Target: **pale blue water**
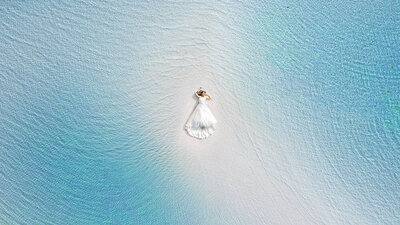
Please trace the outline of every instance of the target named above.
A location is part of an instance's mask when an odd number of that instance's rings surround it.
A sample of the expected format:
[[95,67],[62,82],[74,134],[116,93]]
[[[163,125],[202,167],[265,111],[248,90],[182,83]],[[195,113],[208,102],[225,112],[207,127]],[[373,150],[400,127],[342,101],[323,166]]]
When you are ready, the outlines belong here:
[[[270,1],[234,2],[215,1],[194,2],[104,1],[60,1],[40,3],[28,1],[2,1],[0,7],[0,223],[17,224],[248,224],[242,215],[230,211],[230,201],[224,202],[213,207],[196,192],[199,185],[176,159],[177,150],[172,132],[154,127],[175,124],[177,120],[166,97],[183,95],[172,90],[163,92],[158,89],[183,86],[193,71],[206,71],[205,80],[223,92],[235,90],[237,99],[233,100],[252,114],[243,116],[241,121],[258,124],[250,133],[255,135],[253,139],[234,129],[244,144],[266,139],[245,148],[250,152],[257,151],[263,166],[275,165],[280,169],[267,171],[269,175],[288,185],[300,203],[299,211],[309,213],[310,223],[365,224],[400,224],[400,198],[400,1],[332,1],[328,3],[306,0],[294,2]],[[306,185],[289,179],[287,174],[307,176],[310,183]],[[266,217],[284,217],[261,209]],[[323,208],[314,207],[316,196],[321,200]],[[219,211],[225,211],[230,217],[217,216]],[[277,151],[269,151],[272,144]],[[302,162],[293,166],[291,161]]]

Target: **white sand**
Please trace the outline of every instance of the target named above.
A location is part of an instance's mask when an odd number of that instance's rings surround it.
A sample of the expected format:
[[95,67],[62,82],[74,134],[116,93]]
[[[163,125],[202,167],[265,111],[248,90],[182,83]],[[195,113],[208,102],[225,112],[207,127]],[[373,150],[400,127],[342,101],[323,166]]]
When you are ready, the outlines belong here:
[[[200,224],[295,224],[332,223],[338,221],[335,213],[327,212],[321,196],[314,192],[312,183],[302,165],[290,154],[296,142],[296,136],[291,136],[281,128],[285,123],[282,119],[282,108],[278,105],[285,99],[274,99],[267,114],[261,113],[256,100],[250,93],[256,81],[252,74],[247,74],[240,63],[247,63],[248,69],[252,66],[251,62],[240,62],[246,57],[239,57],[246,49],[239,40],[235,39],[234,30],[226,29],[235,23],[231,18],[236,18],[237,14],[227,15],[209,13],[203,17],[202,11],[209,12],[210,7],[200,8],[188,6],[188,10],[181,8],[185,26],[162,30],[152,35],[148,45],[144,47],[148,53],[143,56],[143,62],[133,62],[140,67],[140,76],[132,73],[132,80],[124,80],[122,85],[132,94],[132,99],[139,99],[135,104],[140,105],[143,112],[148,113],[149,120],[144,124],[151,129],[151,134],[157,142],[161,142],[164,147],[156,154],[167,155],[173,163],[177,179],[183,179],[185,184],[189,186],[193,196],[199,200],[193,204],[201,204],[205,211],[198,212]],[[190,137],[184,129],[184,124],[197,103],[193,93],[201,85],[213,99],[208,104],[218,121],[216,133],[203,141]],[[265,63],[262,76],[272,77],[269,83],[279,90],[280,74]],[[176,21],[176,17],[170,16],[162,26],[169,27],[168,21]],[[193,14],[191,10],[198,12]]]
[[[258,151],[262,150],[273,151],[270,146],[263,146],[264,142],[259,143],[265,134],[251,137],[252,122],[246,124],[245,116],[240,116],[240,110],[229,103],[230,95],[219,96],[206,86],[213,98],[209,105],[214,114],[219,120],[216,133],[206,140],[198,140],[189,136],[181,129],[177,129],[176,135],[178,148],[181,152],[187,171],[192,177],[193,186],[198,187],[197,191],[211,207],[213,212],[223,217],[222,221],[228,224],[235,222],[242,224],[290,224],[307,224],[311,222],[309,216],[304,214],[304,210],[299,208],[290,186],[277,182],[267,171],[276,169],[261,161]],[[186,101],[181,111],[183,116],[179,119],[178,127],[182,125],[190,113],[194,101]],[[184,91],[189,95],[195,87],[191,87]],[[224,111],[220,110],[224,105]]]

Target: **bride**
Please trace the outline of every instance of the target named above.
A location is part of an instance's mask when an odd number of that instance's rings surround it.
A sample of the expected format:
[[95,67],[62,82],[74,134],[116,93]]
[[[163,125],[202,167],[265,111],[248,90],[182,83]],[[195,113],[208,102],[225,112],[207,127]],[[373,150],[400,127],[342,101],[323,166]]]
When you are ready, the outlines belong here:
[[207,138],[209,136],[214,133],[217,121],[210,110],[206,104],[206,100],[211,100],[211,98],[201,87],[194,93],[198,98],[198,103],[196,107],[190,116],[185,126],[185,128],[189,135],[196,138],[201,139]]

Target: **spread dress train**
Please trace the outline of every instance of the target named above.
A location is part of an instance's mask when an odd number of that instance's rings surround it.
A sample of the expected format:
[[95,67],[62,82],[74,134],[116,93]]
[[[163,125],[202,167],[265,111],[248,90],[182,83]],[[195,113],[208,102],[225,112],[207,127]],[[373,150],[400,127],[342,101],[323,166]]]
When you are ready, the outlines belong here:
[[186,124],[185,123],[185,128],[189,135],[196,138],[201,139],[207,138],[209,136],[215,132],[216,126],[217,121],[212,113],[208,107],[206,103],[206,97],[199,97],[198,99],[198,103],[196,107],[190,116]]

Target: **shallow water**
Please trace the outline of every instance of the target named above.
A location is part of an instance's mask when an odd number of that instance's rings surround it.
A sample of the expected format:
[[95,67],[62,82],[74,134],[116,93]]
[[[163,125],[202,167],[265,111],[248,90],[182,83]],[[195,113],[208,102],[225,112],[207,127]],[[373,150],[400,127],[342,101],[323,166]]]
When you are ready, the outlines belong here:
[[[306,0],[291,3],[272,0],[251,2],[205,1],[188,1],[138,2],[50,1],[39,5],[28,1],[7,1],[0,4],[0,223],[21,224],[339,224],[399,224],[400,198],[399,186],[400,152],[400,3],[396,1],[375,1],[369,2],[335,1],[327,3]],[[191,93],[202,85],[213,98],[209,105],[218,121],[217,132],[204,141],[190,138],[182,128],[196,102]]]

